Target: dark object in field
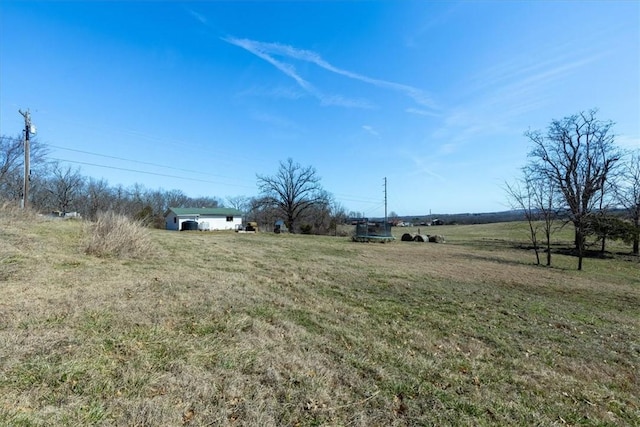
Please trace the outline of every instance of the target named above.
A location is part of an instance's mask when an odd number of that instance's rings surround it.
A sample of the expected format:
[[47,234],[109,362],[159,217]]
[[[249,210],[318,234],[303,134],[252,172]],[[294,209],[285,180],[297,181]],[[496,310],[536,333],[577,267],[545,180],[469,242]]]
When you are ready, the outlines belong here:
[[428,237],[429,241],[429,242],[440,243],[444,243],[445,241],[445,240],[444,236],[440,235],[432,235]]

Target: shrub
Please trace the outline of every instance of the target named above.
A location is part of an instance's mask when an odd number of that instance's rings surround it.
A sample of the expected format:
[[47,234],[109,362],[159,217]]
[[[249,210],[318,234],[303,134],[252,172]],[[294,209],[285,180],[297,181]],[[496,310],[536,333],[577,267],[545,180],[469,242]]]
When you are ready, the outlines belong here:
[[17,202],[0,199],[0,213],[5,221],[9,220],[9,222],[13,221],[32,220],[36,218],[37,216],[36,212],[30,208],[24,209],[19,207]]
[[131,220],[125,216],[111,212],[100,213],[97,218],[96,222],[90,224],[88,232],[89,236],[89,241],[85,251],[86,253],[98,256],[133,257],[142,257],[150,253],[152,246],[147,230],[140,221]]

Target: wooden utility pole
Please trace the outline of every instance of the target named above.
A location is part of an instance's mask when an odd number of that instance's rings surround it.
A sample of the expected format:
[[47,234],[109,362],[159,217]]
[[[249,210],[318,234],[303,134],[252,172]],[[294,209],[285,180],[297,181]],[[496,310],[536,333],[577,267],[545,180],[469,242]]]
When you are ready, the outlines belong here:
[[19,109],[19,113],[23,116],[25,121],[24,140],[24,178],[23,191],[22,208],[26,209],[28,206],[28,198],[30,178],[30,152],[29,143],[31,128],[31,119],[29,110],[27,109],[26,113]]
[[385,213],[384,217],[385,231],[386,234],[391,234],[387,231],[389,231],[388,219],[387,214],[387,179],[388,178],[384,177],[384,205]]

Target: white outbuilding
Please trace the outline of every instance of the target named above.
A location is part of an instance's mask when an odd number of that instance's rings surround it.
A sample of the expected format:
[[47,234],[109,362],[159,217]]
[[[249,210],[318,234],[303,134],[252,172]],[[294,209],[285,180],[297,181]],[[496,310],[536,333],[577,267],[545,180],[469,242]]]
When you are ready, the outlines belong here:
[[242,212],[236,209],[230,208],[169,208],[165,214],[165,221],[166,229],[179,231],[184,230],[198,230],[202,231],[217,230],[234,230],[242,226]]

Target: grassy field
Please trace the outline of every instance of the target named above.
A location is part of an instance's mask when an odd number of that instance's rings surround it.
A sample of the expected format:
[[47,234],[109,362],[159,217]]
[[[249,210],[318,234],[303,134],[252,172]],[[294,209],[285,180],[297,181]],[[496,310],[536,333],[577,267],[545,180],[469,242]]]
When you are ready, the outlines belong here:
[[151,249],[145,258],[109,258],[86,255],[87,229],[80,221],[48,221],[4,211],[0,245],[0,425],[20,426],[83,425],[147,426],[258,425],[262,426],[301,425],[403,426],[408,425],[640,425],[640,263],[634,258],[587,259],[584,272],[575,271],[575,258],[554,254],[554,268],[535,266],[532,251],[518,248],[527,243],[526,225],[516,223],[436,228],[448,238],[445,244],[400,242],[400,234],[418,230],[394,229],[399,240],[384,244],[351,242],[349,238],[216,232],[170,232],[149,229]]

